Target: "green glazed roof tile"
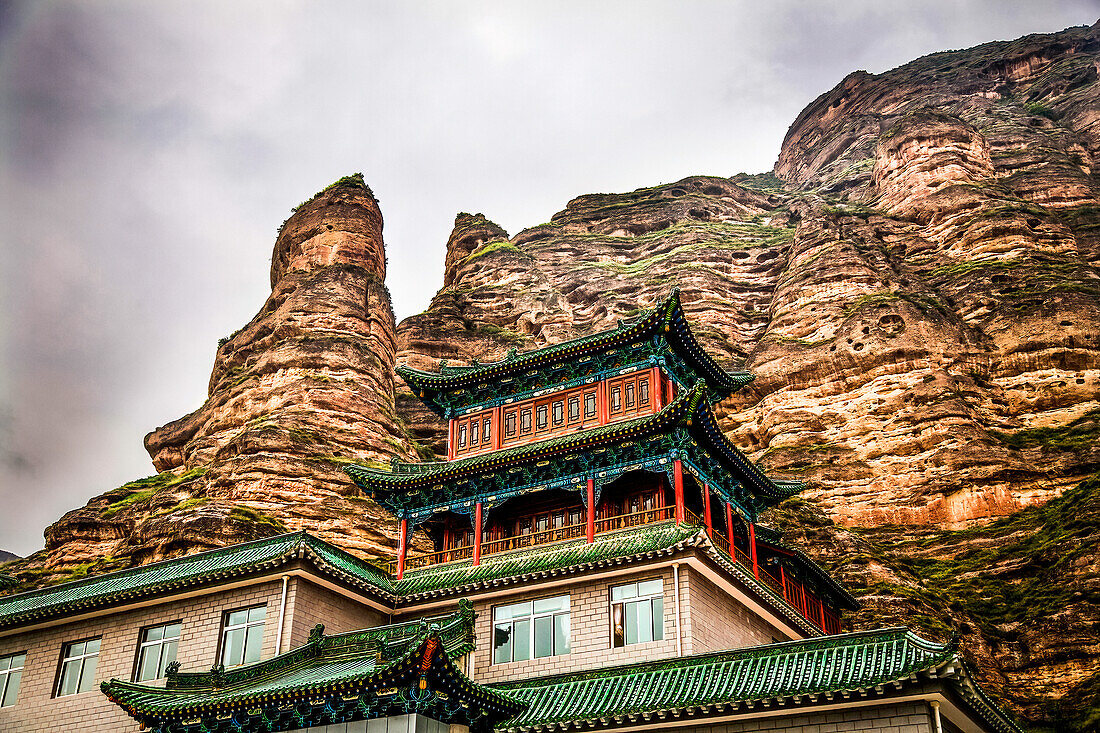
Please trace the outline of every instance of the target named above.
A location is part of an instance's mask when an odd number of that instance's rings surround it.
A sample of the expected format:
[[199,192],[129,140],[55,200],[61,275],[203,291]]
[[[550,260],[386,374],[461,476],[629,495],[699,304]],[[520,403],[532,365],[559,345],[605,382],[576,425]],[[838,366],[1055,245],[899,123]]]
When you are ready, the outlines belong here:
[[214,584],[238,577],[275,568],[297,557],[308,558],[320,568],[372,593],[385,597],[392,595],[392,582],[384,571],[304,532],[271,537],[114,572],[46,588],[0,597],[0,628],[33,623],[77,612],[121,604],[161,593],[171,592],[198,585]]
[[[700,347],[691,331],[680,301],[678,289],[674,289],[665,300],[646,313],[631,321],[620,324],[617,328],[558,343],[488,364],[461,367],[443,366],[440,372],[428,372],[405,366],[398,367],[397,372],[416,393],[451,391],[483,382],[497,380],[508,375],[575,358],[583,354],[606,349],[661,334],[670,346],[703,378],[714,393],[728,395],[754,379],[750,372],[725,372]],[[438,408],[429,400],[433,410]]]
[[[924,640],[903,627],[831,636],[538,678],[520,682],[497,684],[493,687],[529,705],[526,710],[499,727],[511,731],[567,724],[579,728],[585,723],[625,719],[636,722],[673,711],[736,706],[751,702],[866,690],[938,669],[947,675],[963,670],[957,684],[964,688],[969,685],[953,644],[945,645]],[[975,699],[980,712],[1000,730],[1017,731],[1016,725],[990,703]]]

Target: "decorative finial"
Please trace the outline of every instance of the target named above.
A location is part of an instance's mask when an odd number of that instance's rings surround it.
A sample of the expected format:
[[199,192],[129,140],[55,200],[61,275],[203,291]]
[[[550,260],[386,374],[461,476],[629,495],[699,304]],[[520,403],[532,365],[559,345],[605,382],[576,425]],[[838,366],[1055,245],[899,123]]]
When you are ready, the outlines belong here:
[[308,637],[308,644],[318,644],[324,637],[324,632],[325,628],[324,624],[318,623],[311,630]]

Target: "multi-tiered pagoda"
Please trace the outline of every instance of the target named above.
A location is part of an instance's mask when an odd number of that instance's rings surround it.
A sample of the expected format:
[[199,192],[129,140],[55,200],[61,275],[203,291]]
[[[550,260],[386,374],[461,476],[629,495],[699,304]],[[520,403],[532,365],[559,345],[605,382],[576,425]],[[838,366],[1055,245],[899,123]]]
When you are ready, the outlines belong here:
[[[728,560],[751,572],[751,577],[818,633],[840,633],[842,610],[856,608],[854,599],[800,552],[782,543],[774,531],[757,531],[758,514],[804,488],[800,482],[770,479],[723,435],[711,407],[753,380],[751,372],[725,372],[704,352],[692,334],[676,291],[664,302],[640,318],[611,330],[484,365],[445,367],[438,374],[399,366],[397,371],[423,402],[448,422],[448,461],[429,463],[393,463],[389,471],[358,467],[347,469],[357,483],[400,518],[401,540],[394,570],[400,580],[408,570],[464,561],[476,566],[492,555],[582,538],[588,544],[607,534],[660,523],[699,527]],[[433,553],[409,555],[410,532],[422,529],[434,545]]]

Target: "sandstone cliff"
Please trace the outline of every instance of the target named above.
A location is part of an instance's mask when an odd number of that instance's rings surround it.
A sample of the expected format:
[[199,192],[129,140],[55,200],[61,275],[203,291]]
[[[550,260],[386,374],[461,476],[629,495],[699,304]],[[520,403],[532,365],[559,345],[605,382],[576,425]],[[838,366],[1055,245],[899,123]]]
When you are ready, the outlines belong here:
[[387,290],[381,212],[360,175],[341,180],[301,205],[280,229],[272,257],[270,297],[253,320],[219,344],[209,384],[209,397],[198,410],[150,433],[144,441],[158,473],[97,497],[46,529],[46,549],[17,568],[21,580],[63,579],[289,530],[306,529],[361,554],[372,555],[393,544],[397,527],[377,506],[362,499],[341,469],[348,461],[367,462],[415,456],[394,412],[394,320]]

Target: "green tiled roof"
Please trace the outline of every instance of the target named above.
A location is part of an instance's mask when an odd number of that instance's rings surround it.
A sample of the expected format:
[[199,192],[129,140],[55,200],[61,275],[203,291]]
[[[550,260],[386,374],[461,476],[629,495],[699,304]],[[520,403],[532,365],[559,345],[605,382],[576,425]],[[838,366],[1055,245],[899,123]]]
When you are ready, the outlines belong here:
[[322,570],[368,592],[388,599],[392,594],[392,582],[384,571],[304,532],[276,536],[110,573],[46,588],[0,597],[0,629],[39,622],[55,617],[116,605],[200,585],[216,584],[243,576],[274,569],[296,558],[307,559]]
[[460,593],[480,585],[508,579],[523,580],[535,575],[579,566],[611,564],[626,558],[650,554],[666,554],[679,546],[684,541],[698,534],[699,528],[670,522],[649,525],[597,536],[593,543],[587,545],[584,538],[483,557],[480,565],[475,566],[469,561],[433,566],[407,571],[402,580],[395,581],[395,590],[409,600],[418,596]]
[[750,709],[761,703],[787,702],[797,704],[803,697],[857,692],[880,693],[885,685],[921,676],[948,678],[996,729],[1007,732],[1019,729],[986,698],[979,699],[964,688],[973,686],[952,645],[937,644],[923,639],[902,627],[824,637],[541,678],[493,686],[530,706],[501,727],[509,732],[537,728],[596,726],[661,720],[671,713],[678,717]]
[[728,395],[755,379],[750,372],[725,372],[700,348],[691,331],[680,301],[678,289],[674,289],[667,299],[634,320],[620,324],[617,328],[555,344],[488,364],[465,367],[443,367],[440,372],[428,372],[405,366],[398,367],[396,371],[416,393],[441,392],[451,391],[485,382],[495,381],[510,375],[574,359],[585,354],[635,342],[659,334],[665,338],[669,346],[704,380],[715,394]]
[[406,689],[419,678],[427,680],[432,689],[467,704],[450,711],[460,719],[476,710],[499,722],[523,708],[507,695],[470,682],[449,660],[473,649],[473,606],[464,601],[454,614],[326,637],[320,625],[304,646],[264,661],[226,671],[217,669],[204,673],[171,673],[164,687],[112,679],[101,684],[103,692],[139,722],[163,730],[274,730],[385,715],[418,701],[393,688]]
[[344,469],[359,486],[370,492],[378,491],[391,492],[434,485],[543,460],[556,456],[664,433],[683,428],[698,439],[703,447],[741,482],[765,505],[773,505],[805,488],[801,482],[773,481],[725,437],[717,423],[707,397],[707,387],[701,380],[691,390],[683,390],[670,404],[655,414],[480,455],[451,461],[423,463],[394,463],[389,470],[350,465]]

